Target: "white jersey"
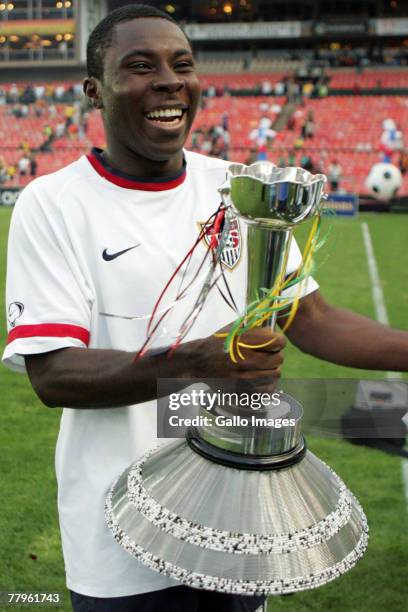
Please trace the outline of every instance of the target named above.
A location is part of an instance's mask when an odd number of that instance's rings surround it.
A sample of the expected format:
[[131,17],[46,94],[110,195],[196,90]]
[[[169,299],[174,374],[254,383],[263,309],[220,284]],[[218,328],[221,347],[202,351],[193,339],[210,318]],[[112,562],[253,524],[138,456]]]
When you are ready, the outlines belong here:
[[[42,353],[66,347],[76,347],[135,351],[144,343],[149,316],[164,286],[197,238],[201,226],[218,209],[220,198],[217,189],[225,179],[228,163],[186,151],[186,169],[171,179],[137,181],[106,166],[97,150],[57,172],[35,179],[22,193],[16,205],[11,223],[8,256],[7,304],[9,323],[9,336],[3,359],[8,366],[24,372],[24,355]],[[112,481],[132,462],[156,443],[156,401],[152,401],[132,406],[101,409],[63,409],[56,453],[56,468],[58,484],[58,504],[68,589],[94,597],[118,597],[161,589],[177,583],[144,567],[115,542],[104,521],[104,500]],[[246,259],[244,255],[242,230],[237,223],[231,230],[232,239],[225,256],[226,278],[239,308],[244,305]],[[214,288],[187,339],[205,338],[237,317],[218,291]],[[197,298],[198,286],[205,280],[201,274],[193,288],[173,309],[154,346],[167,346]],[[209,247],[204,240],[196,247],[190,268],[192,275]],[[287,272],[297,269],[301,260],[297,245],[292,243]],[[303,289],[303,295],[315,290],[318,286],[311,278]],[[175,299],[174,289],[165,298],[168,305]]]

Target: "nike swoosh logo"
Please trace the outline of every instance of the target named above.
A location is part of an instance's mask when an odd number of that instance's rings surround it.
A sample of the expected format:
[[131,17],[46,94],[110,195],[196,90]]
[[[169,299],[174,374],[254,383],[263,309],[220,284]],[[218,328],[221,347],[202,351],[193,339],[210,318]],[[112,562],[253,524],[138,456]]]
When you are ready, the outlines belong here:
[[142,243],[140,243],[136,245],[123,250],[115,253],[109,254],[105,248],[103,252],[102,256],[105,261],[111,261],[131,250],[132,250],[138,247]]

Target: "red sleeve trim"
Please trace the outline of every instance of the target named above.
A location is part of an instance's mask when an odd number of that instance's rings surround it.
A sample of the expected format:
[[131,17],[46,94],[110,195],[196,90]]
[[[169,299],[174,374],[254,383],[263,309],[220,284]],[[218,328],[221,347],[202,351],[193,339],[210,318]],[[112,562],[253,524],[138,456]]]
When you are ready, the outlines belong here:
[[35,325],[23,325],[16,327],[9,332],[7,342],[8,344],[17,339],[23,338],[42,337],[68,337],[78,339],[88,346],[90,337],[89,331],[79,326],[66,324],[39,324]]

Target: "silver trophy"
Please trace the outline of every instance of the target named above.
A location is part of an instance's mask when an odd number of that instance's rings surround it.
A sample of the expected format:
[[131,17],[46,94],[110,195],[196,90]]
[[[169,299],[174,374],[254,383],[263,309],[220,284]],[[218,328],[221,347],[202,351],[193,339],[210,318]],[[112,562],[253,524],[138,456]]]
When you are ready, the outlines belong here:
[[[268,162],[258,162],[248,166],[233,163],[229,168],[227,180],[220,190],[224,202],[227,206],[231,206],[236,214],[247,226],[248,269],[247,274],[247,306],[258,299],[261,288],[272,288],[281,273],[285,270],[294,227],[316,215],[322,207],[323,193],[326,177],[321,174],[314,175],[299,167],[280,168]],[[266,325],[274,327],[276,317],[272,317]]]
[[[148,453],[124,471],[110,488],[106,503],[106,520],[117,542],[132,555],[148,567],[194,588],[246,595],[281,594],[305,590],[323,585],[351,569],[363,554],[367,546],[368,528],[361,506],[339,477],[324,463],[308,450],[301,432],[302,408],[294,398],[282,393],[279,405],[265,405],[245,427],[238,426],[233,418],[228,426],[217,426],[217,416],[248,417],[248,411],[235,405],[219,405],[212,413],[210,423],[190,429],[185,440],[180,440]],[[248,227],[248,257],[247,306],[257,300],[263,288],[270,287],[285,270],[293,227],[317,213],[321,207],[325,178],[322,174],[314,176],[300,168],[278,168],[270,163],[260,162],[248,167],[237,164],[230,166],[226,182],[220,189],[224,201]],[[277,418],[290,420],[294,425],[277,429],[269,426],[270,421]],[[275,325],[273,316],[264,325]]]

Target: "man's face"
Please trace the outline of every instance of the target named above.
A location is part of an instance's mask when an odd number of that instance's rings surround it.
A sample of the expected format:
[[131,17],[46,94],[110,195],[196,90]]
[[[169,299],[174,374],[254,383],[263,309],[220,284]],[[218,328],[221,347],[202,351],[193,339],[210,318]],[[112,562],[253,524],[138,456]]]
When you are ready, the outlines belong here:
[[175,25],[165,19],[155,18],[139,18],[120,23],[115,28],[112,44],[106,51],[104,62],[104,74],[101,86],[102,110],[106,130],[113,141],[146,159],[153,161],[167,161],[181,150],[186,140],[197,110],[200,94],[200,88],[191,48],[182,31]]

